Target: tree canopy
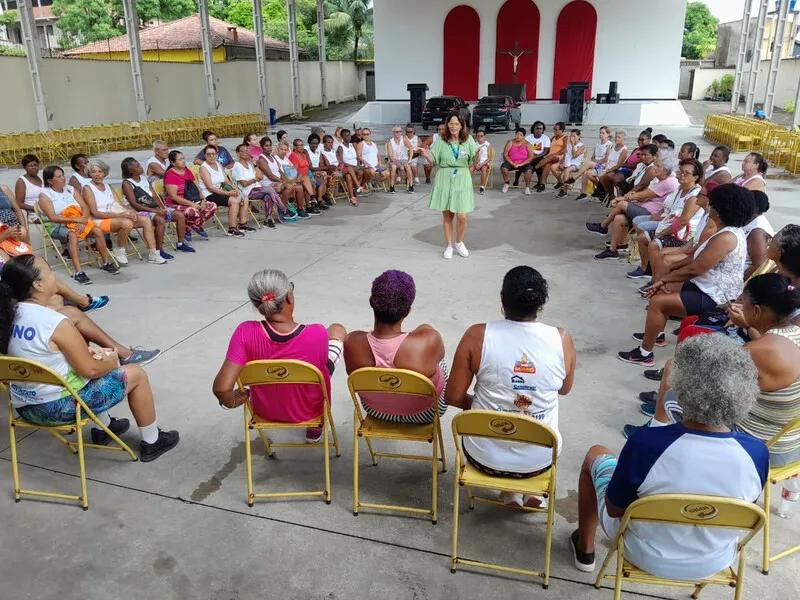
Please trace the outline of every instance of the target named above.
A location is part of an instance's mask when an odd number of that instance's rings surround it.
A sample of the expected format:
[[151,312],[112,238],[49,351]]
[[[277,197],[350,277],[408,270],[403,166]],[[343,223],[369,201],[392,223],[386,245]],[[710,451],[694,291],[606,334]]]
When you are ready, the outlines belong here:
[[719,20],[712,15],[707,5],[702,2],[692,2],[687,5],[682,48],[682,57],[689,59],[702,59],[715,50],[716,44]]

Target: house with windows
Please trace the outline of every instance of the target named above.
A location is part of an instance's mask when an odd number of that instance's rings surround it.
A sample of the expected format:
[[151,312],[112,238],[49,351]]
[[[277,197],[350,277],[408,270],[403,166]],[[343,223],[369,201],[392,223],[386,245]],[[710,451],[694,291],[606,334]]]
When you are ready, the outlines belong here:
[[[33,6],[33,12],[43,57],[53,57],[58,53],[63,35],[56,25],[58,18],[52,13],[52,6],[53,0],[32,0]],[[0,44],[9,45],[18,45],[22,49],[22,34],[20,25],[18,20],[15,24],[0,26]],[[0,0],[0,14],[13,10],[17,11],[17,0]]]

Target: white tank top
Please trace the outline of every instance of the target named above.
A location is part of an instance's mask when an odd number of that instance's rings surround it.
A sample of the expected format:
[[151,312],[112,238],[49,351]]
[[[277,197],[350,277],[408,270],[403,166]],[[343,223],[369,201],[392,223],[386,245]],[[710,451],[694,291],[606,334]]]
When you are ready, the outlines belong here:
[[[160,161],[156,156],[152,156],[152,157],[148,159],[145,165],[145,174],[149,169],[150,164],[156,164],[161,166],[165,172],[169,167],[169,160]],[[156,175],[149,175],[147,178],[150,183],[160,178]]]
[[485,141],[481,144],[477,144],[477,151],[479,155],[478,160],[478,164],[482,164],[488,161],[490,144],[488,141]]
[[710,167],[704,174],[704,179],[708,179],[714,175],[720,172],[728,172],[730,175],[730,168],[726,165],[716,168]]
[[43,188],[30,182],[26,177],[23,176],[18,179],[23,181],[25,186],[25,191],[24,204],[30,207],[35,206],[38,201],[39,194],[42,192]]
[[145,177],[140,176],[140,180],[138,182],[132,178],[127,178],[125,181],[129,182],[132,185],[141,189],[150,195],[150,185]]
[[[561,436],[558,430],[558,393],[567,375],[561,338],[558,328],[540,323],[504,320],[486,324],[482,350],[472,408],[521,414],[531,416],[551,427],[557,433],[560,453]],[[552,461],[551,449],[521,443],[480,438],[464,437],[463,444],[467,453],[481,464],[496,470],[524,473],[546,468]]]
[[339,164],[338,158],[336,152],[335,146],[330,152],[324,149],[321,150],[322,155],[324,155],[328,162],[332,166],[338,166]]
[[[60,375],[78,392],[86,385],[87,380],[77,375],[62,352],[52,350],[49,346],[50,340],[55,330],[67,317],[49,308],[28,302],[21,302],[16,305],[14,323],[7,356],[34,360],[50,368]],[[62,388],[57,386],[20,382],[10,384],[12,406],[17,407],[46,403],[70,395]]]
[[80,204],[74,199],[74,187],[67,185],[61,192],[57,192],[53,188],[47,187],[43,188],[41,193],[45,195],[51,200],[55,214],[61,215],[66,208],[70,206],[76,206],[80,208]]
[[351,144],[347,145],[341,144],[343,161],[345,165],[353,166],[357,166],[357,155],[355,147]]
[[318,146],[316,151],[312,152],[309,147],[308,153],[312,169],[318,169],[320,165],[320,159],[322,146]]
[[[262,156],[266,162],[268,168],[270,172],[275,178],[280,179],[280,167],[276,157],[269,155],[263,154]],[[271,181],[269,182],[274,185],[277,182]]]
[[606,166],[611,167],[615,166],[618,162],[622,153],[628,150],[626,145],[621,146],[617,151],[616,144],[610,149],[609,156]]
[[417,135],[415,135],[411,138],[407,138],[413,149],[417,150],[418,148],[419,150],[419,139]]
[[583,155],[575,156],[572,154],[580,150],[584,146],[583,142],[579,142],[573,148],[573,144],[568,144],[566,154],[564,159],[564,163],[565,167],[580,167],[582,163],[583,159]]
[[742,228],[724,227],[703,243],[694,253],[693,257],[695,261],[713,238],[727,231],[733,232],[737,239],[737,245],[735,249],[723,257],[718,263],[705,273],[696,277],[692,281],[698,288],[720,305],[736,300],[742,293],[744,285],[743,275],[747,253],[747,243]]
[[603,144],[599,143],[596,146],[594,152],[594,162],[601,164],[604,162],[606,154],[608,150],[609,146],[613,146],[613,142],[609,140]]
[[396,159],[407,160],[409,157],[408,149],[402,139],[399,143],[395,142],[393,136],[390,140],[391,148],[393,156]]
[[646,165],[638,174],[635,178],[634,181],[634,186],[639,185],[644,177],[646,172],[656,163],[651,163],[650,165]]
[[[668,229],[672,230],[672,221],[682,214],[687,200],[690,198],[698,196],[701,189],[701,185],[695,185],[686,193],[680,188],[668,197],[664,202],[665,216],[657,227],[655,234],[657,235]],[[697,210],[691,218],[688,227],[688,232],[680,232],[681,235],[686,234],[685,240],[693,239],[699,225],[704,215],[703,208],[697,207]]]
[[362,160],[373,168],[378,166],[378,149],[376,143],[371,143],[364,141],[362,144],[362,148],[361,152],[362,156]]
[[95,203],[99,212],[114,213],[119,211],[115,207],[118,203],[111,187],[108,183],[104,183],[105,189],[102,191],[91,181],[86,184],[92,191],[94,195]]
[[[207,162],[203,162],[200,166],[200,169],[204,169],[210,176],[212,186],[219,188],[225,183],[225,174],[223,166],[218,161],[216,164],[216,169],[212,168]],[[204,198],[212,194],[206,187],[203,181],[202,177],[198,177],[198,187],[201,194]]]
[[82,176],[81,174],[74,170],[73,175],[77,181],[80,185],[82,187],[88,184],[91,180],[90,178]]

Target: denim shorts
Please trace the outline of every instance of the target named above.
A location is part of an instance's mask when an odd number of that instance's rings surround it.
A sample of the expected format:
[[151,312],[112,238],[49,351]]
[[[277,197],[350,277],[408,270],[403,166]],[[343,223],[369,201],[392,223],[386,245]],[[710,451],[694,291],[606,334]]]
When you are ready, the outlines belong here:
[[[106,412],[124,400],[126,396],[127,376],[123,369],[118,368],[101,377],[91,380],[77,393],[85,403],[96,415]],[[76,403],[71,395],[52,401],[40,404],[23,406],[16,409],[18,413],[25,421],[39,425],[62,425],[74,422],[76,410]]]

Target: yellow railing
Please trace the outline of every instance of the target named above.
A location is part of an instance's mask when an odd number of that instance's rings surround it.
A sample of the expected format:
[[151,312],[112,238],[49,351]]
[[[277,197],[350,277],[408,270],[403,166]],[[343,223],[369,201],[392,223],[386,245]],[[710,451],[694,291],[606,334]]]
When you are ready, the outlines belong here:
[[124,123],[11,134],[0,134],[0,164],[16,166],[25,154],[36,154],[42,162],[64,161],[77,152],[91,155],[108,151],[133,149],[147,147],[156,139],[161,139],[169,143],[198,140],[204,130],[211,130],[221,137],[240,135],[253,132],[258,133],[264,132],[268,123],[259,112],[202,117],[168,119],[153,121]]

